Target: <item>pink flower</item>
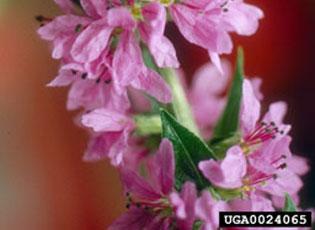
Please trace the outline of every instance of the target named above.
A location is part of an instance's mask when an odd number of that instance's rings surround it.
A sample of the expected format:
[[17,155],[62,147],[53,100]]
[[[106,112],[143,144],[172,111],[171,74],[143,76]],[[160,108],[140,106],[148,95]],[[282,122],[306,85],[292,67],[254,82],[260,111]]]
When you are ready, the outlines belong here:
[[214,65],[209,63],[204,65],[197,70],[193,78],[192,86],[188,93],[188,97],[190,100],[191,107],[197,122],[197,123],[205,138],[209,138],[209,137],[224,108],[226,102],[226,98],[222,96],[227,87],[231,74],[231,69],[230,64],[226,61],[222,61],[224,74],[221,74],[218,70]]
[[132,131],[134,127],[132,120],[127,116],[117,112],[102,108],[103,109],[97,109],[89,113],[82,116],[82,124],[86,127],[92,128],[95,133],[93,138],[88,147],[88,149],[84,157],[85,160],[92,161],[99,160],[105,157],[111,158],[111,163],[115,166],[122,164],[124,159],[124,156],[128,150],[128,146],[129,135]]
[[47,85],[51,87],[72,85],[68,94],[67,109],[72,110],[82,107],[86,110],[92,110],[98,108],[105,108],[117,111],[125,112],[130,106],[130,105],[126,90],[122,92],[117,90],[114,84],[111,74],[111,61],[106,57],[102,57],[102,63],[100,58],[86,65],[75,63],[66,64],[62,66],[57,77]]
[[63,12],[68,13],[72,13],[74,9],[74,5],[72,1],[66,0],[54,0],[56,4],[58,4],[60,8],[61,8]]
[[[146,179],[138,174],[136,171],[123,167],[121,169],[122,180],[126,191],[128,195],[129,202],[128,206],[129,210],[114,222],[110,229],[124,229],[128,226],[141,226],[141,228],[133,228],[136,229],[150,229],[154,226],[159,226],[159,229],[168,229],[171,223],[174,221],[178,222],[178,225],[182,227],[181,229],[190,229],[194,221],[194,205],[196,197],[196,192],[195,187],[192,183],[188,182],[184,185],[180,194],[173,191],[173,187],[175,175],[175,162],[171,143],[167,139],[163,139],[158,151],[147,163],[148,174]],[[133,218],[137,212],[139,214],[137,219]]]
[[226,156],[220,163],[212,159],[205,161],[201,161],[199,164],[199,168],[205,177],[215,186],[230,189],[234,189],[239,188],[243,186],[243,178],[246,174],[247,166],[245,155],[243,153],[242,149],[238,146],[234,146],[227,151]]
[[208,191],[203,191],[200,198],[197,199],[195,206],[196,213],[196,217],[200,219],[203,223],[201,227],[202,230],[211,230],[218,229],[219,225],[219,212],[222,211],[226,211],[230,210],[226,202],[222,201],[218,201],[214,200]]
[[[302,186],[302,182],[298,174],[302,174],[306,172],[308,168],[304,161],[297,162],[301,168],[298,170],[292,161],[292,154],[289,147],[291,139],[287,134],[291,127],[282,123],[286,108],[285,104],[281,103],[275,103],[271,105],[269,111],[263,118],[263,122],[259,122],[260,112],[260,101],[255,97],[255,93],[250,82],[245,79],[243,87],[243,96],[241,114],[241,125],[242,139],[239,145],[233,146],[228,150],[224,159],[219,162],[213,160],[203,161],[199,163],[199,168],[207,179],[216,187],[227,189],[239,189],[246,194],[253,190],[260,191],[278,197],[284,197],[285,193],[295,196]],[[291,162],[290,165],[286,162]]]
[[214,64],[222,71],[219,55],[225,53],[230,53],[232,49],[232,42],[228,32],[236,32],[242,35],[251,35],[257,30],[258,24],[258,20],[263,17],[262,11],[257,7],[247,4],[240,0],[234,1],[227,1],[223,0],[217,1],[201,1],[186,0],[173,4],[170,7],[170,11],[172,18],[182,34],[189,42],[200,46],[208,50],[210,56]]
[[143,63],[141,51],[139,46],[136,42],[134,38],[132,33],[128,32],[122,32],[120,39],[120,43],[119,43],[113,59],[113,63],[114,79],[120,87],[124,87],[131,86],[136,89],[142,90],[146,92],[160,101],[166,103],[170,102],[172,97],[171,92],[169,87],[159,75],[154,71],[146,67]]
[[[91,1],[86,0],[81,2],[87,16],[86,17],[73,15],[70,14],[52,19],[41,19],[45,21],[45,25],[38,31],[42,38],[54,42],[53,58],[62,58],[65,64],[76,63],[81,63],[84,67],[92,65],[96,62],[100,65],[104,64],[103,58],[106,53],[112,53],[113,59],[111,66],[111,77],[115,83],[116,90],[125,97],[127,85],[142,90],[164,103],[171,102],[171,93],[169,88],[159,74],[149,69],[144,65],[141,50],[138,41],[134,35],[137,24],[136,20],[132,16],[128,8],[118,6],[108,10],[107,5],[102,1],[95,0]],[[146,29],[147,34],[144,33],[151,49],[156,51],[154,56],[157,58],[157,63],[163,66],[171,65],[178,66],[174,48],[168,40],[163,36],[164,30],[158,32],[153,28],[158,27],[164,28],[163,22],[163,14],[165,17],[165,8],[158,8],[153,3],[144,7],[144,14],[149,21],[141,23],[142,30]],[[118,45],[114,51],[112,41],[114,37],[119,39]],[[156,8],[156,15],[149,10]],[[86,73],[90,74],[89,68]]]
[[140,21],[139,26],[139,31],[142,38],[148,46],[150,51],[154,58],[156,63],[160,67],[175,67],[175,68],[179,67],[179,63],[177,59],[175,49],[173,45],[165,35],[164,37],[165,28],[167,17],[165,8],[160,4],[153,2],[143,6],[142,11],[142,15],[144,20]]
[[70,51],[72,48],[73,43],[79,34],[79,31],[91,23],[91,19],[86,17],[78,16],[70,14],[59,16],[53,19],[46,18],[42,19],[44,24],[40,29],[39,27],[38,33],[42,39],[50,41],[53,43],[53,48],[52,57],[56,59],[64,58],[70,58]]
[[[243,89],[243,102],[241,114],[241,127],[243,135],[243,142],[241,145],[251,165],[246,180],[251,181],[248,183],[258,185],[260,189],[270,194],[283,197],[286,191],[287,192],[292,195],[296,194],[302,186],[302,181],[298,175],[288,167],[287,162],[292,156],[289,147],[291,139],[287,134],[291,126],[283,124],[283,119],[286,112],[286,104],[281,102],[274,103],[270,106],[269,111],[263,118],[263,122],[259,122],[260,112],[260,103],[256,97],[253,89],[250,83],[245,81]],[[301,171],[307,171],[306,165],[302,163]]]

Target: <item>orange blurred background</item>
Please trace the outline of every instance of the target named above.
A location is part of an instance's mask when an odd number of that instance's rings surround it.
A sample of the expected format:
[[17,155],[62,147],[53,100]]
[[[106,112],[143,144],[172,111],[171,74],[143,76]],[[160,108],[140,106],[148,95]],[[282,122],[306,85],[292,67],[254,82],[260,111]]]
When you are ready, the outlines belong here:
[[[58,63],[51,59],[48,45],[39,39],[36,32],[38,26],[33,17],[39,14],[50,16],[60,13],[52,0],[0,0],[0,178],[0,229],[35,229],[77,229],[105,229],[124,209],[124,201],[117,173],[107,162],[85,163],[81,161],[82,153],[86,145],[87,135],[73,124],[74,113],[70,113],[65,109],[66,89],[53,89],[44,87],[57,73]],[[251,37],[241,37],[234,36],[235,44],[240,44],[244,47],[246,55],[246,73],[250,76],[261,76],[264,80],[263,90],[267,102],[278,100],[289,101],[290,109],[287,121],[294,123],[292,134],[295,138],[293,145],[294,150],[309,158],[311,162],[315,162],[315,109],[314,105],[315,91],[315,2],[311,0],[252,0],[247,2],[255,3],[265,11],[265,17],[257,34]],[[185,43],[174,27],[170,26],[168,30],[169,35],[176,43],[180,59],[188,76],[192,75],[196,68],[208,60],[205,51]],[[315,175],[311,172],[306,179],[306,186],[302,192],[303,205],[315,207]],[[234,59],[234,54],[229,58]]]

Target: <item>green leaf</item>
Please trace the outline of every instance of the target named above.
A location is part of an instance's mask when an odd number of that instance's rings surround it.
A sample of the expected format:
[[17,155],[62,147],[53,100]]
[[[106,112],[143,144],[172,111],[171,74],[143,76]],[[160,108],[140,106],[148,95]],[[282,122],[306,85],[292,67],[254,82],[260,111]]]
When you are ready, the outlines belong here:
[[225,109],[218,122],[214,130],[214,134],[212,139],[209,144],[219,158],[224,158],[226,150],[233,145],[239,142],[241,137],[239,131],[239,119],[242,96],[244,73],[244,61],[243,52],[242,48],[238,48],[238,52],[236,70],[234,76],[233,82],[229,93],[227,103]]
[[287,192],[285,195],[285,204],[283,210],[283,211],[288,212],[293,212],[297,210],[296,206],[293,201],[291,197]]
[[167,138],[173,143],[174,150],[176,162],[176,188],[180,188],[183,183],[188,180],[196,182],[198,188],[201,189],[206,187],[210,185],[208,181],[206,180],[198,169],[198,163],[203,160],[207,160],[214,157],[213,152],[202,140],[193,133],[176,121],[174,117],[164,110],[161,110],[162,132],[162,137]]
[[193,225],[192,230],[200,230],[203,223],[202,221],[198,220],[196,221],[195,221]]
[[223,113],[218,123],[215,128],[214,133],[214,139],[223,139],[228,138],[234,135],[238,131],[239,125],[239,116],[242,97],[242,90],[244,70],[243,69],[243,64],[244,60],[242,47],[238,49],[237,65],[232,86],[229,94],[227,104]]

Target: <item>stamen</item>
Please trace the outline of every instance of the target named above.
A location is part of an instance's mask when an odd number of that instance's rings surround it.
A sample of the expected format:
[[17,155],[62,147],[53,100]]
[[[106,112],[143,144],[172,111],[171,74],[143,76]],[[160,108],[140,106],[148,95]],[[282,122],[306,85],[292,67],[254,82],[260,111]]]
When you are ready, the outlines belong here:
[[276,126],[275,122],[265,123],[267,122],[260,122],[262,123],[258,124],[255,130],[245,138],[245,140],[246,144],[250,146],[252,145],[256,145],[269,140],[271,139],[275,139],[277,134],[279,133],[279,128],[277,127]]
[[81,76],[81,77],[84,81],[86,79],[88,74],[87,73],[83,73]]
[[287,168],[287,164],[285,163],[281,164],[278,168],[277,166],[277,169],[283,169]]
[[40,27],[42,27],[47,23],[53,20],[50,18],[45,17],[41,15],[37,15],[39,16],[35,16],[35,20],[39,22],[40,23]]
[[106,83],[104,84],[108,84],[111,83],[111,79],[108,79],[104,81]]
[[77,33],[79,33],[83,28],[82,24],[78,24],[77,26],[76,24],[75,31]]

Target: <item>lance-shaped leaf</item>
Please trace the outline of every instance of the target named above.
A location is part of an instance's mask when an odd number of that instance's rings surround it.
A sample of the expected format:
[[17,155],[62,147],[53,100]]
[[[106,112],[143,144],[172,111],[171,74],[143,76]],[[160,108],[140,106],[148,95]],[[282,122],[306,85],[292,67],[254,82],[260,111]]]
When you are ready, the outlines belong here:
[[223,153],[227,148],[236,143],[237,143],[240,136],[238,132],[239,128],[239,119],[241,103],[242,98],[242,94],[244,74],[244,61],[243,52],[242,48],[238,48],[238,52],[236,70],[234,76],[233,82],[229,93],[227,103],[224,111],[219,121],[214,130],[213,138],[210,142],[210,146],[211,146],[215,149],[219,149],[221,152],[217,154],[221,157],[220,158],[224,157]]
[[294,203],[290,195],[286,193],[285,196],[285,204],[283,210],[283,211],[288,212],[293,212],[297,211],[296,205]]
[[244,60],[243,55],[243,51],[240,47],[238,51],[237,64],[233,82],[228,98],[227,104],[223,113],[216,127],[215,128],[214,137],[222,139],[230,137],[234,135],[238,131],[239,125],[239,118],[242,96],[243,74],[244,76],[243,64]]
[[188,180],[195,181],[199,189],[204,188],[210,185],[209,183],[203,176],[198,169],[198,163],[203,160],[207,160],[214,157],[212,150],[198,137],[178,122],[176,120],[174,117],[164,110],[161,110],[162,132],[162,136],[167,138],[172,141],[174,148],[175,157],[176,161],[176,187],[179,189],[184,182]]

